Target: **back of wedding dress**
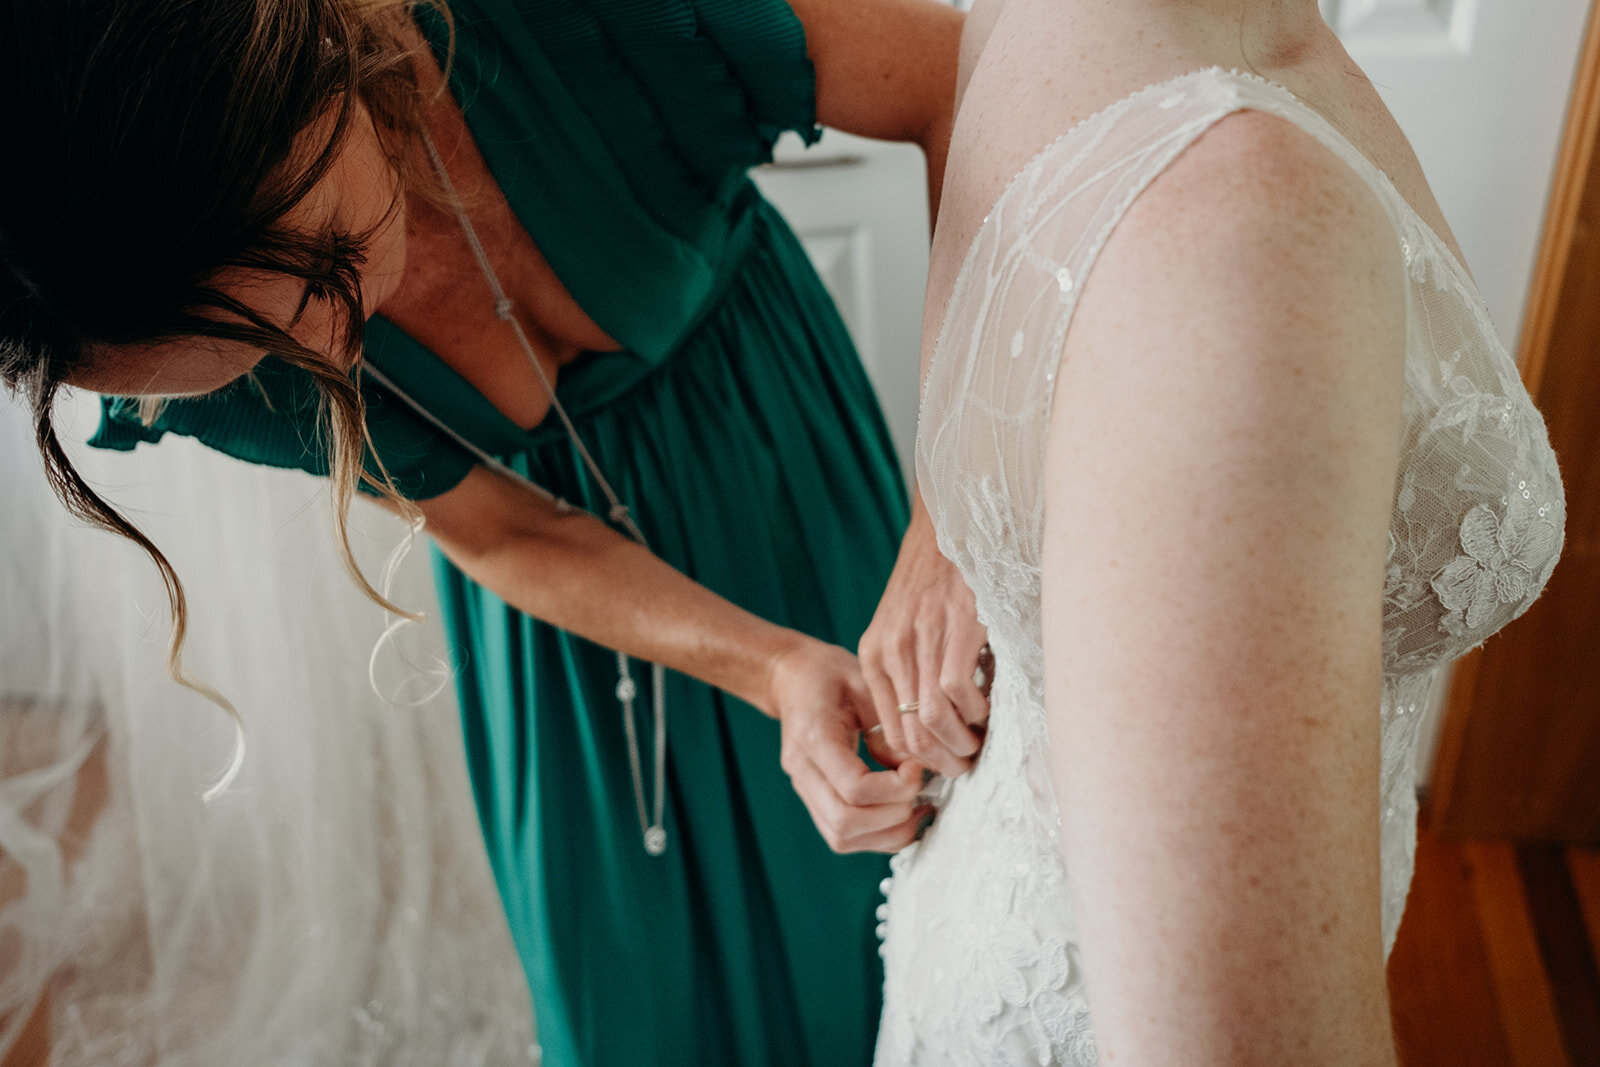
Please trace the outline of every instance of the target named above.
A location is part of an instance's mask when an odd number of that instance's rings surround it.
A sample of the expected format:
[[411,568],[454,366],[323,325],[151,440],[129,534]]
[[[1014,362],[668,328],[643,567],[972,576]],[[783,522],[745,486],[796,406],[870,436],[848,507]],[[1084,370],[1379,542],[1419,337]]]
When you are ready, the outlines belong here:
[[[1027,163],[1002,193],[974,239],[957,279],[926,378],[917,449],[918,482],[945,551],[973,589],[997,661],[989,735],[976,769],[950,785],[946,803],[927,837],[896,857],[885,922],[886,1004],[878,1063],[1096,1063],[1055,800],[1048,777],[1040,606],[1046,441],[1057,365],[1080,292],[1097,255],[1132,202],[1180,153],[1226,114],[1247,108],[1277,115],[1305,129],[1367,180],[1393,220],[1409,283],[1403,447],[1391,523],[1383,622],[1382,785],[1383,937],[1391,947],[1411,878],[1415,831],[1415,756],[1418,727],[1439,667],[1466,652],[1525,610],[1543,587],[1560,551],[1565,510],[1560,480],[1546,432],[1468,274],[1383,175],[1323,119],[1283,89],[1253,77],[1211,68],[1145,89],[1079,124]],[[1073,501],[1055,507],[1116,507],[1116,501]]]

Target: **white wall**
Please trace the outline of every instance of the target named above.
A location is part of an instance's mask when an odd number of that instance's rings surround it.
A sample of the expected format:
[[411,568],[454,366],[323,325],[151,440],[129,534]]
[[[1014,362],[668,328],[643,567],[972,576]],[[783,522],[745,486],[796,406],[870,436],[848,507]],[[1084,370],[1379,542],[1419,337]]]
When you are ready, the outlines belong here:
[[1323,0],[1324,11],[1352,54],[1370,76],[1411,141],[1508,347],[1515,348],[1589,3],[1585,0]]

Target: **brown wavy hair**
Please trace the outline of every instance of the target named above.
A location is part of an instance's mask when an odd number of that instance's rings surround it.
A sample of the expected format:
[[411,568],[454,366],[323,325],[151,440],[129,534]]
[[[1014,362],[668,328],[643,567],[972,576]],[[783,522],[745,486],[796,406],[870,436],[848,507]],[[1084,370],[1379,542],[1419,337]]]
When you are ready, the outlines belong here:
[[[379,463],[376,478],[362,467],[369,447],[357,370],[308,347],[214,284],[219,271],[237,267],[299,279],[305,301],[326,301],[337,314],[348,355],[359,351],[364,320],[359,275],[370,233],[294,230],[283,219],[328,172],[363,102],[372,116],[385,152],[405,179],[408,147],[428,103],[418,86],[408,0],[40,0],[6,4],[0,21],[0,136],[10,158],[0,169],[0,378],[28,405],[47,478],[66,508],[80,519],[131,540],[152,559],[164,581],[174,621],[167,666],[174,680],[216,697],[184,672],[181,656],[189,619],[182,583],[164,553],[81,478],[57,436],[52,410],[61,385],[120,346],[199,336],[246,344],[308,372],[322,396],[322,430],[330,458],[334,521],[345,567],[368,596],[396,612],[359,571],[347,539],[347,510],[358,483],[365,482],[407,510]],[[306,143],[311,129],[331,129],[321,143]]]

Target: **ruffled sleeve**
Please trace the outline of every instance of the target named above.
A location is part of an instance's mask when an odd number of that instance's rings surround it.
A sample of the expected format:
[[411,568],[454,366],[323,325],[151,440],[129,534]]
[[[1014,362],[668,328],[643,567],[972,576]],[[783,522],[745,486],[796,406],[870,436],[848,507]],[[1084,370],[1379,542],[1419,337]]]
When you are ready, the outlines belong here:
[[[140,417],[138,400],[124,397],[103,397],[101,425],[89,442],[90,446],[129,452],[141,444],[159,442],[168,432],[193,438],[220,452],[255,464],[302,470],[317,476],[327,476],[330,456],[319,427],[320,398],[309,374],[268,357],[250,374],[210,395],[169,400],[148,426]],[[363,385],[371,443],[403,496],[424,500],[446,491],[464,479],[475,459],[442,435],[395,398],[371,383]],[[370,473],[378,473],[372,450],[367,451],[365,466]]]

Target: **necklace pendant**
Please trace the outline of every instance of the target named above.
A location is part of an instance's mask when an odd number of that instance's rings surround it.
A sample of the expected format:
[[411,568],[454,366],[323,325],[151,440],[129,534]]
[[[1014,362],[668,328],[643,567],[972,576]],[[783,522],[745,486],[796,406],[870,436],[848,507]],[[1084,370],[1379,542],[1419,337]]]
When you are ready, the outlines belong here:
[[644,833],[643,840],[645,851],[652,856],[660,856],[666,851],[667,837],[665,829],[659,825],[649,827]]

